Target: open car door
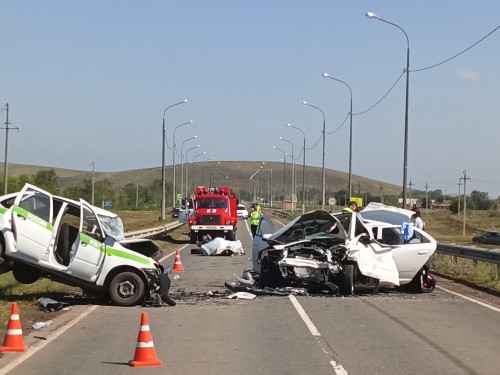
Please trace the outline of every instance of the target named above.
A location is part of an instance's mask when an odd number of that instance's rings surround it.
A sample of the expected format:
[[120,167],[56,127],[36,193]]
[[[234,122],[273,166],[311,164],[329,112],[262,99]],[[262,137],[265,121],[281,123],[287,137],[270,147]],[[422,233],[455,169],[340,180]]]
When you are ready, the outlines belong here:
[[[97,216],[93,210],[92,206],[80,198],[81,211],[80,214],[80,226],[74,236],[70,233],[75,230],[70,228],[69,239],[71,250],[71,257],[69,263],[68,270],[76,277],[91,281],[95,281],[101,268],[101,265],[104,260],[105,254],[104,233],[100,224]],[[66,229],[60,228],[64,231]]]
[[41,260],[47,251],[53,234],[53,198],[51,194],[30,184],[26,184],[16,198],[12,210],[12,229],[16,242],[16,251],[29,257],[33,258],[37,261]]

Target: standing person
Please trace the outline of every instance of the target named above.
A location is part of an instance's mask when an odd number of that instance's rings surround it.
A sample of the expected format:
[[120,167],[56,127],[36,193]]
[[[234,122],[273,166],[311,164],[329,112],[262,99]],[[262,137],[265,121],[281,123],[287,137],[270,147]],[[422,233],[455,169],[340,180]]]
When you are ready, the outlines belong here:
[[250,222],[252,237],[255,237],[256,231],[260,220],[261,214],[259,210],[257,208],[256,204],[253,204],[252,206],[252,210],[250,214]]
[[343,208],[342,211],[342,213],[350,213],[357,212],[358,208],[358,203],[355,201],[350,201],[348,206]]
[[415,227],[420,229],[425,230],[425,224],[422,218],[421,217],[420,210],[417,209],[413,211],[416,212],[412,215],[411,220],[414,224]]

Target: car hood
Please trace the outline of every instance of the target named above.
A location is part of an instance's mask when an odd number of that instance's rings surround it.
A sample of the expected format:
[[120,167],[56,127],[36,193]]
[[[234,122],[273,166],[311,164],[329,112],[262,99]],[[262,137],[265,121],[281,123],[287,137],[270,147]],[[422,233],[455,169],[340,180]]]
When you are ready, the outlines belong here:
[[362,210],[361,214],[364,219],[373,220],[377,221],[384,222],[395,225],[400,225],[405,222],[409,222],[411,217],[415,212],[409,210],[386,205],[379,203],[375,202],[371,202]]
[[320,233],[328,233],[340,239],[345,240],[347,237],[347,233],[339,220],[326,211],[322,210],[317,210],[306,213],[295,219],[271,235],[268,239],[274,241],[282,243],[287,243],[300,240],[312,235]]

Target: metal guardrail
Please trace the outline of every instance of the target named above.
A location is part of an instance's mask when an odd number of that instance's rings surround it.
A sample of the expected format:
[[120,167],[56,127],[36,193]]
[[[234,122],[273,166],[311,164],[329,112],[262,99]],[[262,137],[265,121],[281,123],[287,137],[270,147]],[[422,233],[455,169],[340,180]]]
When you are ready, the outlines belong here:
[[170,222],[172,223],[165,224],[157,227],[139,230],[129,232],[125,233],[125,239],[142,238],[148,238],[155,237],[161,234],[165,234],[170,232],[184,225],[184,223],[176,222]]
[[492,263],[500,265],[500,249],[492,249],[490,250],[471,247],[460,246],[451,244],[438,243],[436,252],[443,254],[463,258],[470,259],[476,261],[480,261]]

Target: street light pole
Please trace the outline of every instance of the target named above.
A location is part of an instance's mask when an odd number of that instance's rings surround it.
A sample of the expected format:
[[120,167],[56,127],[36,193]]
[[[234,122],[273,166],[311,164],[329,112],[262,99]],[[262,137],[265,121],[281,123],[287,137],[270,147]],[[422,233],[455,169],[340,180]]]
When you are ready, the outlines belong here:
[[376,19],[382,22],[386,23],[395,27],[402,31],[405,36],[407,43],[406,75],[406,86],[405,109],[405,120],[404,143],[404,155],[403,178],[403,208],[406,208],[406,196],[407,182],[408,148],[408,122],[409,114],[408,116],[409,104],[409,76],[410,54],[410,44],[408,36],[406,32],[403,28],[396,24],[383,19],[379,17],[373,12],[367,12],[366,17],[370,19]]
[[165,109],[163,113],[162,132],[162,187],[161,208],[160,220],[165,220],[165,146],[166,142],[165,131],[165,115],[168,109],[174,106],[182,104],[187,103],[187,99],[184,100],[169,106]]
[[202,147],[200,146],[202,145],[198,145],[193,147],[192,147],[186,151],[186,159],[185,157],[186,163],[186,180],[185,187],[186,191],[185,192],[185,197],[188,197],[187,191],[188,189],[188,164],[189,166],[188,157],[189,151],[193,150],[194,149]]
[[190,140],[195,139],[197,138],[196,134],[195,136],[188,138],[183,141],[181,145],[181,186],[181,195],[185,194],[184,193],[184,165],[183,161],[184,161],[183,153],[183,149],[184,143]]
[[306,161],[305,156],[306,147],[305,149],[306,140],[305,133],[301,128],[294,126],[289,123],[287,126],[298,130],[302,133],[303,137],[303,173],[302,180],[302,214],[306,213],[305,212],[305,159]]
[[349,139],[349,158],[348,181],[348,191],[349,201],[351,200],[352,192],[352,141],[353,139],[352,134],[353,104],[353,97],[351,87],[345,82],[341,80],[334,77],[327,73],[323,73],[322,76],[325,78],[329,78],[341,83],[345,85],[349,89],[350,95],[350,110],[349,114],[350,118]]
[[294,207],[293,200],[296,194],[295,193],[295,166],[294,151],[294,147],[292,142],[280,136],[279,139],[288,143],[291,145],[292,151],[291,157],[292,163],[291,183],[291,191],[292,209],[292,213],[294,209]]
[[195,188],[195,161],[199,156],[206,155],[206,152],[201,152],[203,153],[198,154],[193,157],[192,168],[192,189],[194,192]]
[[287,153],[283,150],[275,146],[272,148],[281,151],[283,154],[283,208],[285,208],[285,204],[286,186],[286,159]]
[[176,147],[175,136],[177,129],[185,125],[192,124],[193,120],[189,121],[179,125],[174,128],[173,137],[173,143],[172,147],[173,151],[173,157],[172,161],[173,171],[173,182],[172,197],[173,207],[177,206],[176,205],[176,166],[175,161]]
[[326,120],[324,112],[318,107],[312,105],[306,101],[303,101],[302,104],[305,105],[309,106],[318,110],[322,113],[323,117],[323,131],[322,129],[323,136],[322,134],[323,140],[323,145],[322,166],[322,204],[321,209],[324,210],[325,208],[325,198],[326,200],[325,193],[325,141],[325,136]]

